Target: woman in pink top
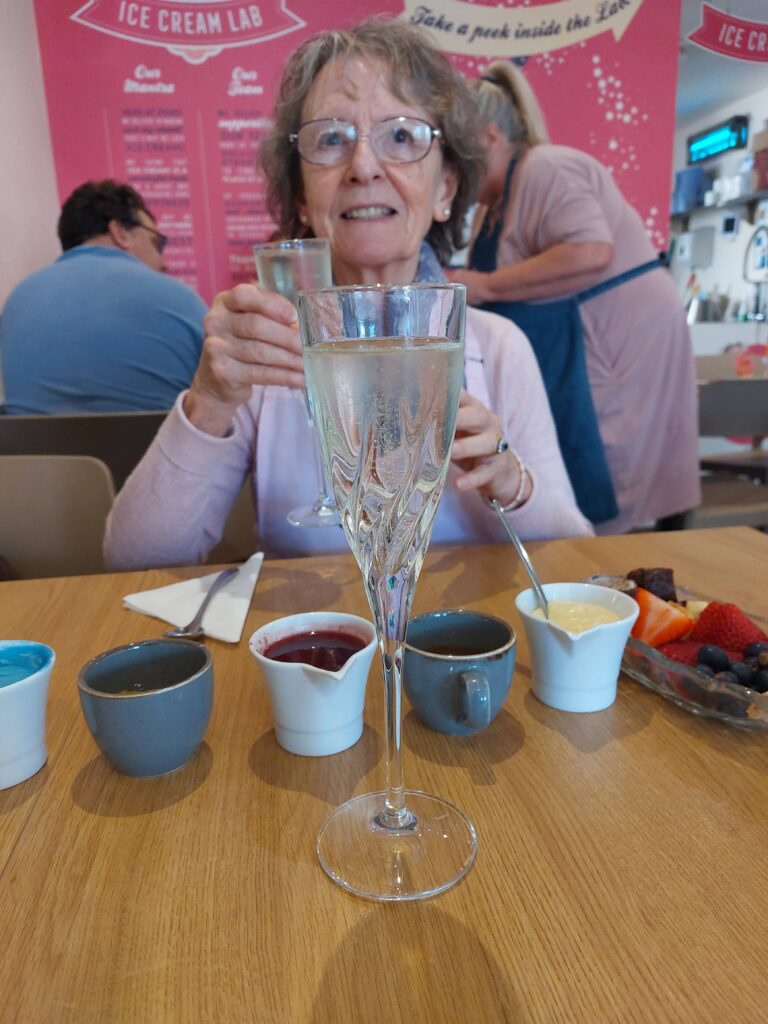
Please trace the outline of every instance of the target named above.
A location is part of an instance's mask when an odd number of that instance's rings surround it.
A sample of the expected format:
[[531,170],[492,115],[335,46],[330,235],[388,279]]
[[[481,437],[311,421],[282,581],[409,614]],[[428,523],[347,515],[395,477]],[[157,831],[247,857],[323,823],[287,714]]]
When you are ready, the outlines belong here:
[[[271,133],[261,151],[280,235],[289,239],[307,231],[330,240],[334,277],[338,285],[444,280],[436,253],[446,261],[456,245],[483,166],[482,143],[470,129],[474,107],[465,84],[419,30],[401,21],[372,19],[347,32],[325,32],[303,43],[286,64]],[[348,550],[341,528],[298,529],[285,522],[288,510],[313,498],[313,446],[303,402],[304,375],[296,311],[286,298],[251,285],[241,285],[218,296],[206,320],[207,335],[198,372],[116,500],[106,531],[106,561],[112,568],[183,563],[204,559],[221,535],[226,516],[248,475],[253,483],[261,546],[268,552],[284,556]],[[434,543],[501,542],[505,533],[486,499],[497,498],[525,537],[589,534],[590,526],[577,509],[560,453],[537,362],[523,334],[502,318],[471,309],[466,326],[465,376],[450,474],[432,533]]]
[[[548,143],[541,110],[520,72],[508,62],[494,62],[472,86],[485,123],[488,170],[479,200],[489,209],[472,250],[469,270],[448,273],[452,280],[467,283],[470,302],[509,317],[525,330],[537,354],[558,429],[558,435],[580,508],[597,524],[598,533],[618,533],[637,525],[682,513],[699,503],[696,391],[692,349],[682,305],[670,275],[661,267],[638,214],[624,199],[606,168],[586,153]],[[610,473],[608,487],[600,464],[602,447]],[[589,424],[589,404],[594,406],[599,434]],[[578,406],[584,414],[578,424],[570,418]]]

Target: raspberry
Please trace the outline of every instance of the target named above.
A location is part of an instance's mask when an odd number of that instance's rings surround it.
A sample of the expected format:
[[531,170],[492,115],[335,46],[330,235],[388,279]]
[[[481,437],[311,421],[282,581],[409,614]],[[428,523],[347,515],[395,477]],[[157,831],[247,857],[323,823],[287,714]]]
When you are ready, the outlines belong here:
[[675,661],[689,665],[694,666],[699,662],[698,653],[702,645],[699,641],[683,640],[679,640],[663,644],[657,649],[665,656]]
[[751,643],[768,639],[764,632],[747,618],[745,614],[734,604],[710,602],[702,612],[690,634],[689,639],[708,644],[713,644],[731,652],[742,652]]

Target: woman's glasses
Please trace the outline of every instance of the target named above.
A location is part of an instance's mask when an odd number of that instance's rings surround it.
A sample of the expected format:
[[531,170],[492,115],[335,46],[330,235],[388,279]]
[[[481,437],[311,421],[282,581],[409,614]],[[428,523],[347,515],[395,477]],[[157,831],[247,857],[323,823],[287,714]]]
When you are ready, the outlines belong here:
[[314,120],[301,125],[297,133],[292,133],[288,137],[291,142],[296,144],[300,155],[306,162],[327,166],[340,165],[349,161],[358,142],[367,138],[376,157],[386,163],[412,163],[424,159],[430,151],[434,138],[441,138],[441,130],[418,118],[400,116],[383,120],[374,125],[369,133],[360,134],[354,124],[334,118]]

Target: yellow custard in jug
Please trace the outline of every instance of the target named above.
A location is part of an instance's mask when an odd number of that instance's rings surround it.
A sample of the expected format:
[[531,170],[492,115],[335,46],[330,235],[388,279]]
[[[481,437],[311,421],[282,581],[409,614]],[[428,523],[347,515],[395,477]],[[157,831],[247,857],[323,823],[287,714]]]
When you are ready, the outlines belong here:
[[[580,633],[600,625],[618,621],[620,617],[613,611],[600,605],[574,601],[550,601],[548,602],[549,612],[549,621],[572,633]],[[537,618],[545,619],[543,609],[537,608],[530,613]]]

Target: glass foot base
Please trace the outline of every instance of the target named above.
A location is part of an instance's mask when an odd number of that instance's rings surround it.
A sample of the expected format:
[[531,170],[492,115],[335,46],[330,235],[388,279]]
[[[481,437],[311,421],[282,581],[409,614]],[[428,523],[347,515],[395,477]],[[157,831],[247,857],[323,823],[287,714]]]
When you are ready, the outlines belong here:
[[385,803],[384,791],[357,796],[334,810],[326,820],[318,836],[316,847],[321,866],[332,880],[347,891],[366,898],[385,901],[416,900],[436,895],[460,881],[472,866],[476,853],[476,834],[473,826],[464,813],[447,801],[421,792],[407,790],[404,795],[410,818],[400,827],[389,828],[382,820]]
[[339,514],[334,503],[330,499],[326,501],[318,501],[312,506],[301,507],[290,511],[287,516],[287,520],[292,526],[316,528],[341,525]]

